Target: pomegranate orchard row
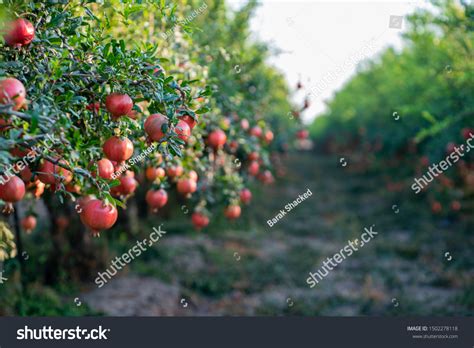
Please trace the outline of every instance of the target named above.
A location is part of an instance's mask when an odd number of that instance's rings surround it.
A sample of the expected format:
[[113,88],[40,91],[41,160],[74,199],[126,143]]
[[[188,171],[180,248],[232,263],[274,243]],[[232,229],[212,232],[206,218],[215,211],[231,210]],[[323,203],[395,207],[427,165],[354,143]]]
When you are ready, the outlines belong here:
[[[176,16],[183,16],[193,8],[186,4],[177,8],[171,5],[141,5],[130,2],[107,4],[83,4],[77,1],[66,4],[17,3],[9,1],[4,7],[7,17],[2,27],[4,43],[0,48],[0,151],[1,167],[0,198],[7,213],[13,211],[15,202],[54,197],[62,202],[73,202],[82,222],[95,235],[112,228],[139,185],[147,187],[145,200],[151,212],[157,212],[167,204],[170,190],[176,190],[193,210],[189,217],[196,229],[206,228],[213,214],[224,214],[230,221],[241,217],[243,205],[250,203],[252,195],[249,186],[254,178],[268,185],[274,181],[269,153],[286,148],[290,135],[288,91],[282,77],[264,62],[269,51],[260,43],[251,43],[243,36],[237,40],[232,35],[227,18],[212,18],[212,13],[202,13],[191,26],[183,28],[175,24]],[[36,213],[32,211],[22,221],[23,230],[30,232],[36,227]],[[197,29],[210,21],[222,28],[221,32],[205,35]],[[244,33],[248,31],[248,21],[233,29]],[[175,35],[165,40],[159,33],[171,29]],[[241,9],[240,15],[253,12],[253,5]],[[237,61],[244,70],[237,74],[233,68]],[[53,139],[50,146],[45,146],[46,138]],[[69,221],[62,221],[61,226],[67,226]]]

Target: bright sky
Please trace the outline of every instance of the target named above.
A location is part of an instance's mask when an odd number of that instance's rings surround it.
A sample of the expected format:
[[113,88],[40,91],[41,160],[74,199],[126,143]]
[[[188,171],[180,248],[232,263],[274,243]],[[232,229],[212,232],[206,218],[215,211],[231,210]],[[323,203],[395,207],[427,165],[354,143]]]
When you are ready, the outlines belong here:
[[[293,97],[301,103],[305,94],[312,91],[311,106],[302,116],[306,123],[325,110],[325,103],[355,72],[358,64],[362,59],[375,56],[386,46],[402,47],[400,34],[406,28],[404,18],[399,29],[400,19],[394,18],[391,21],[390,16],[404,16],[412,12],[418,7],[428,7],[425,0],[392,2],[386,1],[303,1],[261,0],[261,4],[253,21],[252,26],[255,35],[260,39],[270,43],[285,52],[271,59],[271,63],[281,70],[293,88],[300,78],[305,88],[305,92],[301,91]],[[229,0],[234,8],[246,1]]]

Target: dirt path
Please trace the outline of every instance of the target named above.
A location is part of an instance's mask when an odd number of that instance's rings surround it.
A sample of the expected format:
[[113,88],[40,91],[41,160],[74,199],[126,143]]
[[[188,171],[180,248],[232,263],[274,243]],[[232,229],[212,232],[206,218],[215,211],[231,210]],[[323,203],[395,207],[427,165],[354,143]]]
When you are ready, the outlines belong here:
[[[172,230],[148,257],[133,262],[129,274],[123,274],[103,288],[84,294],[85,302],[92,308],[109,315],[323,315],[472,314],[473,290],[469,282],[472,277],[472,262],[469,258],[469,245],[473,243],[472,234],[467,241],[469,225],[466,221],[440,221],[433,218],[427,207],[414,200],[408,189],[399,193],[387,192],[382,179],[384,173],[351,173],[351,162],[344,169],[335,158],[303,154],[288,160],[288,174],[278,187],[260,189],[251,208],[245,209],[248,219],[223,231],[211,232],[211,235],[192,233],[174,235]],[[307,285],[308,272],[315,272],[327,258],[361,235],[364,228],[373,225],[378,234],[372,241],[343,261],[312,289]],[[271,229],[265,222],[308,189],[314,194],[295,208]],[[449,262],[444,255],[448,250],[456,257]]]

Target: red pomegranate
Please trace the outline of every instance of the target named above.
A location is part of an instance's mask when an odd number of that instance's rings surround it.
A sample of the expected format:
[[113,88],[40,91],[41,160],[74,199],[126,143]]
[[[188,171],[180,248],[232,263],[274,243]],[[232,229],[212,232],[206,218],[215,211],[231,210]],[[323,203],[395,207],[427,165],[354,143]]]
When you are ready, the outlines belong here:
[[454,152],[456,147],[457,147],[457,144],[452,142],[449,142],[446,146],[446,153],[450,154],[450,153]]
[[177,190],[180,194],[187,195],[191,194],[195,192],[197,188],[197,182],[191,179],[180,179],[177,183]]
[[240,124],[241,128],[245,131],[249,129],[250,125],[248,120],[246,119],[242,119],[240,122]]
[[166,173],[170,178],[179,177],[184,173],[183,167],[182,167],[178,165],[174,165],[167,168]]
[[303,140],[307,139],[309,135],[309,132],[307,130],[303,129],[301,130],[299,130],[296,135],[298,139]]
[[226,208],[224,212],[224,213],[227,218],[231,220],[236,219],[241,216],[241,207],[237,205],[231,205],[227,207]]
[[102,201],[97,199],[93,199],[86,203],[80,215],[81,220],[87,227],[91,229],[93,235],[97,236],[101,230],[110,229],[115,223],[117,219],[118,215],[117,209],[113,206]]
[[250,202],[252,198],[252,194],[250,190],[246,188],[245,188],[240,191],[240,199],[242,203],[246,204],[250,203]]
[[155,190],[149,189],[146,195],[146,201],[150,207],[153,211],[157,211],[157,209],[161,208],[167,204],[168,198],[167,192],[163,189]]
[[459,201],[455,200],[451,202],[451,209],[454,211],[460,211],[461,209],[461,203]]
[[193,180],[197,182],[198,180],[198,174],[195,172],[197,171],[191,170],[188,174],[189,179]]
[[133,143],[127,138],[121,138],[116,136],[112,136],[105,142],[103,146],[103,150],[107,158],[112,161],[121,162],[125,161],[130,158],[133,154],[134,148]]
[[25,182],[30,182],[30,181],[32,177],[32,173],[29,167],[26,167],[20,171],[20,175],[21,179]]
[[232,140],[234,141],[231,141],[229,145],[230,148],[233,152],[237,151],[238,147],[239,149],[239,144],[236,140]]
[[249,166],[248,169],[248,171],[249,175],[254,176],[256,176],[258,174],[260,166],[258,162],[256,161],[252,161]]
[[259,159],[259,154],[256,152],[252,152],[248,155],[248,159],[251,161],[255,161]]
[[66,230],[66,229],[69,225],[69,218],[63,215],[61,215],[57,217],[55,221],[59,231],[62,232]]
[[131,112],[133,107],[133,102],[131,98],[126,94],[112,93],[106,97],[105,104],[107,111],[111,114],[113,118],[117,118],[123,116],[125,116]]
[[7,78],[0,81],[0,104],[8,104],[12,103],[14,105],[13,108],[15,110],[19,110],[24,104],[26,100],[26,91],[24,86],[21,81],[14,78]]
[[274,182],[274,178],[272,173],[268,170],[266,170],[258,176],[258,179],[263,183],[268,185]]
[[162,139],[166,135],[166,131],[167,130],[163,131],[164,125],[168,125],[168,118],[161,114],[157,113],[149,116],[146,120],[144,124],[144,131],[152,141],[158,141]]
[[197,230],[199,230],[207,226],[209,223],[210,222],[209,217],[203,214],[198,212],[194,212],[191,217],[192,222],[194,226]]
[[274,135],[272,131],[271,130],[267,130],[264,135],[264,139],[266,143],[271,143],[273,140],[274,139]]
[[81,191],[81,187],[77,184],[70,183],[66,185],[65,184],[65,188],[67,192],[69,192],[79,194]]
[[0,116],[0,132],[2,132],[8,130],[8,129],[11,124],[11,120],[2,118]]
[[6,183],[0,183],[0,199],[8,203],[14,203],[20,201],[24,197],[25,193],[25,184],[20,178],[16,176],[12,176]]
[[[182,113],[182,114],[177,116],[178,118],[188,124],[189,128],[192,130],[197,124],[197,119],[196,119],[190,115],[183,112]],[[197,118],[197,115],[196,116]]]
[[220,129],[219,129],[212,131],[209,135],[207,140],[209,145],[210,146],[215,149],[218,149],[224,146],[225,142],[226,144],[227,137],[224,131]]
[[91,103],[86,106],[86,109],[93,112],[98,113],[100,108],[100,103],[98,102],[93,102],[95,103]]
[[37,220],[35,216],[31,215],[28,215],[21,220],[21,225],[25,232],[30,233],[34,230],[37,224]]
[[[67,169],[63,168],[58,165],[47,160],[44,160],[38,170],[38,179],[45,184],[53,185],[58,184],[60,180],[58,176],[62,176],[64,178],[63,181],[64,184],[67,184],[71,182],[73,178],[73,174]],[[67,164],[67,162],[63,160],[60,160],[60,163]]]
[[23,18],[19,18],[14,21],[9,23],[7,31],[4,37],[5,41],[8,46],[16,46],[20,47],[28,44],[34,39],[35,35],[35,31],[34,27],[31,22]]
[[98,172],[98,173],[101,178],[109,180],[112,179],[113,174],[115,170],[113,163],[108,159],[107,158],[103,158],[97,162]]
[[94,199],[93,197],[89,196],[83,196],[78,199],[75,208],[78,213],[81,213],[87,204]]
[[180,139],[186,142],[187,142],[191,134],[191,129],[187,123],[185,121],[181,120],[177,123],[177,124],[175,128],[176,133]]
[[431,208],[433,213],[438,214],[442,211],[442,206],[440,202],[436,201],[435,201],[433,202],[432,203]]
[[148,167],[145,174],[147,179],[150,181],[154,181],[156,178],[160,178],[160,179],[164,178],[166,174],[165,173],[164,169],[160,167]]
[[472,128],[464,128],[462,131],[462,135],[465,140],[467,140],[474,136],[474,129]]
[[262,130],[259,126],[255,126],[250,129],[250,134],[253,136],[258,138],[262,136]]
[[119,182],[120,180],[120,185],[116,186],[111,189],[111,192],[113,195],[120,196],[120,195],[127,196],[131,194],[136,190],[137,186],[137,182],[134,177],[125,175],[125,176],[120,177]]

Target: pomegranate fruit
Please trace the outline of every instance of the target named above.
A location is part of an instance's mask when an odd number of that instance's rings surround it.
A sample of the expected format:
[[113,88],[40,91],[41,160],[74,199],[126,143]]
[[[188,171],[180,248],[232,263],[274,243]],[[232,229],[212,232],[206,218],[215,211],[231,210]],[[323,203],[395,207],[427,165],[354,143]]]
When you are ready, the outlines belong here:
[[255,161],[259,159],[259,154],[256,152],[252,152],[248,155],[248,159],[251,161]]
[[195,192],[197,188],[197,182],[191,179],[182,179],[177,182],[177,190],[180,194],[187,195],[191,194]]
[[462,129],[462,135],[465,140],[467,140],[474,136],[474,129],[472,128],[466,128]]
[[432,201],[431,209],[433,213],[438,214],[442,211],[442,206],[440,202],[436,201],[434,201],[433,203]]
[[31,215],[28,215],[21,220],[21,225],[25,232],[30,233],[34,230],[37,224],[37,220],[35,216]]
[[264,139],[266,143],[271,143],[273,141],[274,137],[274,135],[272,131],[268,130],[267,130],[264,135]]
[[21,81],[14,78],[7,78],[0,81],[0,104],[8,104],[13,103],[13,110],[19,110],[25,104],[26,98],[26,91],[24,86]]
[[198,174],[195,172],[197,171],[191,170],[188,174],[189,179],[193,180],[197,182],[198,180]]
[[231,220],[237,219],[241,214],[241,207],[237,205],[231,205],[227,207],[226,208],[224,212],[224,213],[227,218]]
[[91,103],[86,106],[86,109],[93,112],[98,113],[100,108],[100,103],[98,102],[93,102],[95,103]]
[[116,186],[111,189],[111,192],[113,195],[120,196],[120,195],[127,196],[131,194],[136,190],[137,186],[137,182],[134,177],[130,176],[123,176],[119,178],[120,184],[121,185]]
[[29,21],[23,18],[19,18],[14,21],[9,23],[7,31],[4,37],[5,41],[8,46],[16,46],[20,47],[28,44],[34,39],[35,35],[35,30],[33,24]]
[[134,149],[133,143],[127,138],[121,138],[116,136],[112,136],[104,143],[103,148],[104,153],[108,159],[112,161],[121,162],[125,161],[131,157],[133,153]]
[[255,126],[250,129],[250,134],[253,136],[258,138],[262,136],[262,130],[259,126]]
[[266,170],[258,176],[258,179],[263,183],[268,185],[274,182],[274,178],[272,173],[268,170]]
[[153,181],[157,178],[161,178],[160,179],[164,178],[166,174],[165,173],[164,169],[160,167],[148,167],[146,170],[146,177],[149,181]]
[[225,142],[226,144],[227,137],[224,131],[220,129],[219,129],[212,131],[209,135],[207,140],[209,145],[213,148],[218,149],[224,146]]
[[92,230],[93,235],[97,236],[101,230],[110,229],[115,223],[117,219],[118,215],[117,209],[113,206],[102,201],[97,199],[93,199],[86,203],[80,215],[81,220],[86,226]]
[[158,141],[162,139],[166,134],[166,128],[164,132],[163,126],[168,124],[168,118],[161,114],[157,113],[149,116],[146,120],[144,124],[144,131],[152,141]]
[[[49,185],[59,184],[60,180],[58,176],[62,176],[64,184],[67,184],[71,182],[74,175],[68,170],[59,166],[58,165],[47,160],[44,160],[38,170],[38,179],[45,184],[51,184]],[[67,164],[67,162],[63,160],[60,160],[60,163]]]
[[188,114],[182,113],[182,114],[177,116],[178,118],[179,119],[183,121],[188,124],[189,128],[192,130],[197,124],[197,119]]
[[240,199],[242,203],[246,204],[250,203],[250,202],[252,198],[252,194],[250,190],[246,188],[245,188],[240,191]]
[[20,201],[24,197],[25,193],[25,184],[20,178],[16,176],[12,176],[6,183],[0,183],[0,199],[8,203],[14,203]]
[[179,177],[183,174],[184,171],[182,166],[176,165],[175,166],[171,166],[167,168],[166,173],[170,178]]
[[157,209],[161,208],[166,205],[166,204],[168,200],[168,196],[167,192],[163,189],[155,190],[150,189],[147,193],[145,198],[147,203],[153,211],[157,211]]
[[117,118],[123,116],[125,116],[131,112],[133,107],[133,102],[131,98],[126,94],[112,93],[106,97],[105,104],[107,111],[111,114],[113,118]]
[[181,120],[177,123],[177,124],[175,128],[176,133],[180,139],[186,142],[187,142],[191,134],[191,129],[187,123],[185,121]]
[[57,217],[55,221],[59,231],[62,232],[66,230],[66,229],[69,225],[69,218],[63,215],[61,215]]
[[98,174],[101,178],[109,180],[112,179],[113,174],[115,170],[113,163],[108,159],[107,158],[103,158],[97,162]]
[[454,211],[460,211],[461,209],[461,203],[458,201],[456,200],[451,202],[451,209]]
[[248,171],[249,175],[254,176],[256,176],[258,174],[260,166],[258,162],[256,161],[252,161],[249,166],[248,169]]
[[240,125],[243,130],[245,130],[245,131],[249,129],[250,125],[248,120],[247,119],[243,119],[240,121]]
[[301,130],[299,130],[296,134],[297,138],[301,140],[304,140],[308,138],[309,134],[309,132],[307,130],[303,129]]
[[203,214],[198,212],[194,212],[191,217],[192,222],[194,226],[197,230],[199,230],[207,226],[209,223],[210,222],[209,217]]

